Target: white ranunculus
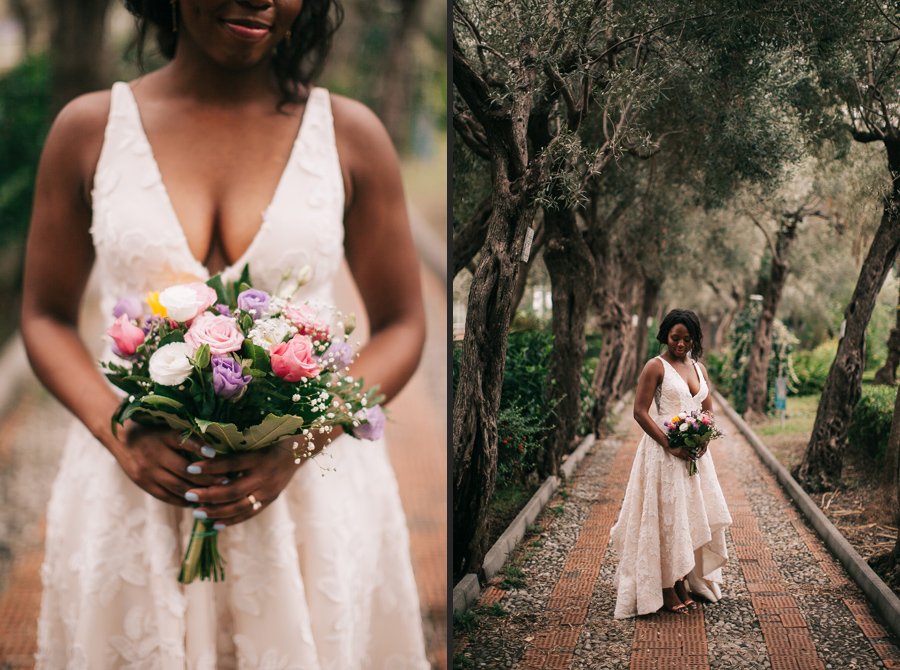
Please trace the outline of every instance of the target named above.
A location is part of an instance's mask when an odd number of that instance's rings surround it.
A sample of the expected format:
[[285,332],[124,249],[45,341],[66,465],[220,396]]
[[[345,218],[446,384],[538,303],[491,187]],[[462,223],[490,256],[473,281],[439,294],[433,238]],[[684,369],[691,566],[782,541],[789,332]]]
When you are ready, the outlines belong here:
[[186,380],[192,371],[192,364],[189,358],[195,350],[188,344],[183,342],[174,342],[160,347],[151,357],[149,361],[149,373],[152,380],[160,385],[173,386],[180,384]]
[[253,343],[269,351],[274,346],[281,343],[288,337],[296,333],[297,329],[294,325],[282,318],[272,318],[257,321],[247,335]]
[[215,292],[205,286],[196,284],[180,284],[165,289],[159,295],[159,303],[166,309],[168,317],[178,322],[185,322],[195,318],[201,312],[207,308],[215,299]]
[[682,422],[679,428],[680,432],[684,432],[688,430],[688,423],[686,422]]

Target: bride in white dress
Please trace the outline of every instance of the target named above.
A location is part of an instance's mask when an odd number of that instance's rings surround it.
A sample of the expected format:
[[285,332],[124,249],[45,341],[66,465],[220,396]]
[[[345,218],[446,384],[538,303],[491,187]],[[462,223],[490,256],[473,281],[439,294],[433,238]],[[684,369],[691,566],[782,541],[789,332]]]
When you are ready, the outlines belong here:
[[[201,459],[201,474],[189,474],[187,449],[203,456],[202,444],[179,445],[173,434],[129,425],[114,437],[109,418],[120,400],[77,335],[78,307],[92,266],[100,285],[102,317],[109,325],[116,300],[222,272],[232,281],[247,262],[256,287],[274,291],[284,272],[310,271],[312,278],[297,296],[334,303],[334,277],[344,257],[359,287],[372,331],[351,371],[392,398],[404,386],[418,363],[425,332],[416,258],[407,221],[396,155],[380,122],[361,105],[306,84],[321,62],[332,26],[331,0],[276,1],[159,0],[132,4],[132,11],[159,31],[161,48],[172,62],[134,82],[76,99],[61,112],[48,136],[39,171],[26,263],[22,332],[35,372],[75,416],[48,509],[37,666],[46,669],[66,668],[383,670],[427,668],[406,526],[384,443],[338,437],[323,456],[324,472],[310,459],[297,467],[288,448]],[[226,564],[226,581],[179,584],[176,577],[193,521],[191,499],[222,528],[218,543]]]
[[617,597],[614,615],[616,619],[652,613],[662,609],[684,615],[697,606],[691,594],[714,603],[721,598],[722,567],[727,560],[725,530],[732,522],[716,474],[711,455],[704,446],[697,460],[698,474],[688,475],[689,454],[682,448],[670,449],[662,424],[677,413],[701,409],[712,412],[706,369],[697,361],[702,353],[702,333],[697,315],[688,310],[672,310],[661,322],[657,340],[666,346],[666,352],[648,362],[641,373],[634,401],[634,417],[645,433],[638,447],[618,520],[611,531],[611,539],[619,557],[616,575]]

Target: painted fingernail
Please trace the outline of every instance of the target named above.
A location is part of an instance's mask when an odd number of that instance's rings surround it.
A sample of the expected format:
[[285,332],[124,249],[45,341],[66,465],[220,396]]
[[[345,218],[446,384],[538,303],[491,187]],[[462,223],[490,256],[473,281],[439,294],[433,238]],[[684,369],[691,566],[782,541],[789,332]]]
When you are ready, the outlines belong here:
[[194,475],[198,475],[202,473],[202,470],[200,466],[196,464],[192,464],[187,467],[187,472]]
[[229,484],[231,480],[227,478],[221,480],[220,485],[224,486]]
[[196,510],[193,510],[193,517],[196,519],[207,519],[208,516],[206,511],[198,509],[194,509]]
[[202,455],[208,458],[214,458],[217,452],[211,447],[207,445],[203,445],[200,450]]
[[199,498],[198,494],[192,491],[187,491],[184,496],[187,501],[192,502],[199,502]]
[[216,522],[213,526],[213,527],[216,531],[220,531],[226,528],[226,524],[221,522]]

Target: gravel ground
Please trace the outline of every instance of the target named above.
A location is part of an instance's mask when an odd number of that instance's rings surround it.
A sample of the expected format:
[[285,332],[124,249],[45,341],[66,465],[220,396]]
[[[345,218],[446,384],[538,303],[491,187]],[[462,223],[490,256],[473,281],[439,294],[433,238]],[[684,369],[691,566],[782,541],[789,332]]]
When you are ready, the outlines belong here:
[[[805,620],[806,628],[791,628],[791,634],[806,635],[812,641],[822,665],[827,668],[879,668],[885,666],[871,641],[863,634],[843,599],[864,597],[854,582],[836,583],[829,579],[820,561],[835,561],[829,554],[811,550],[793,523],[797,513],[773,487],[771,475],[733,426],[723,425],[728,437],[715,445],[713,452],[721,480],[728,475],[733,490],[725,490],[726,498],[745,499],[755,518],[764,546],[756,544],[751,551],[770,553],[780,577],[774,592],[789,595]],[[606,479],[615,455],[640,437],[635,424],[628,420],[609,438],[597,444],[564,494],[555,496],[537,521],[544,527],[539,538],[532,536],[511,557],[509,564],[523,568],[524,587],[508,591],[499,604],[477,607],[456,630],[454,668],[512,668],[518,665],[530,643],[548,626],[544,612],[550,595],[559,581],[563,566],[599,493],[613,494]],[[724,568],[723,600],[703,608],[709,667],[719,670],[743,669],[766,670],[774,667],[770,651],[730,533],[727,537],[730,559]],[[609,546],[592,591],[590,605],[568,668],[608,670],[631,667],[636,623],[634,619],[619,621],[612,619],[615,596],[613,581],[617,558]],[[896,654],[898,650],[890,638],[876,641]],[[806,667],[799,658],[787,659],[799,668]]]

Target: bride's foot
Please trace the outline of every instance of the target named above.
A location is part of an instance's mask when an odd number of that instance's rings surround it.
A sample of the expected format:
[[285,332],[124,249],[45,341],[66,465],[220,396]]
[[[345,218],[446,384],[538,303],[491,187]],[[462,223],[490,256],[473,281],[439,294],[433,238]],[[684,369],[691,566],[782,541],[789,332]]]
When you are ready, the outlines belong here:
[[664,603],[662,609],[666,611],[678,614],[689,614],[688,609],[678,596],[674,588],[664,588],[662,591]]
[[691,598],[685,585],[685,580],[682,579],[677,581],[674,586],[674,590],[680,601],[689,609],[695,609],[699,606],[698,603]]

